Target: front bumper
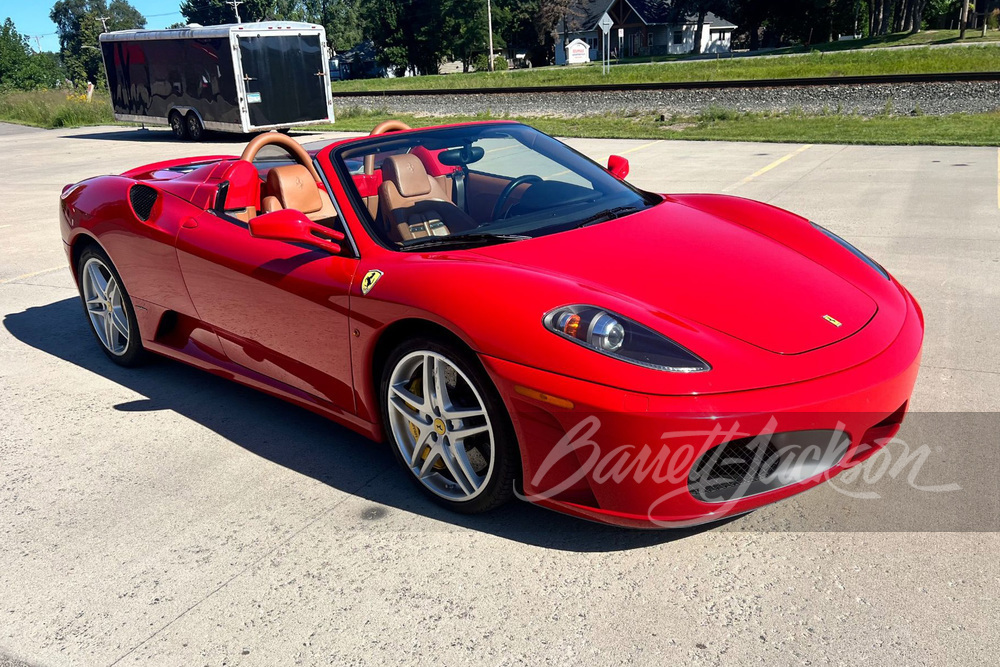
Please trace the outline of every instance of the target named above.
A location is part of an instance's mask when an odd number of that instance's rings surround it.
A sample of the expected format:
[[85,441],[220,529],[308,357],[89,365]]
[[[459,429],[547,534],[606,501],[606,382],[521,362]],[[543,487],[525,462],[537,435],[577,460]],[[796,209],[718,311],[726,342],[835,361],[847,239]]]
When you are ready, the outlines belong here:
[[[632,393],[485,356],[481,359],[503,396],[517,434],[523,463],[524,498],[534,503],[586,519],[630,527],[683,527],[715,521],[747,512],[807,490],[867,458],[892,437],[899,428],[918,373],[923,333],[922,313],[908,294],[907,317],[896,339],[885,351],[864,363],[834,374],[796,384],[735,393],[694,396],[663,396]],[[692,468],[711,449],[734,439],[767,433],[814,432],[818,430],[839,432],[845,447],[821,472],[773,489],[715,502],[703,502],[691,494]]]

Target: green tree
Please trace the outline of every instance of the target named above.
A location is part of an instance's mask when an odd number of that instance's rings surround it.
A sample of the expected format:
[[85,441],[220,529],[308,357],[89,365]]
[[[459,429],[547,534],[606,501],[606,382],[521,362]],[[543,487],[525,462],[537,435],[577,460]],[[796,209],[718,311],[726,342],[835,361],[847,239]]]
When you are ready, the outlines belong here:
[[35,53],[31,50],[27,36],[18,33],[12,20],[8,17],[0,28],[0,90],[16,89],[27,90],[52,87],[62,78],[57,55],[52,53]]
[[411,67],[421,74],[436,74],[442,59],[452,51],[443,32],[446,24],[445,11],[450,5],[450,0],[363,0],[362,13],[365,18],[364,29],[372,40],[378,53],[378,63],[385,67],[401,70]]
[[99,36],[104,29],[101,17],[105,19],[108,31],[142,28],[146,26],[146,19],[126,0],[113,0],[109,5],[103,0],[57,0],[50,13],[50,18],[56,25],[60,41],[60,57],[68,77],[79,85],[87,81],[98,83],[104,82],[103,64],[100,49]]
[[[197,23],[205,26],[237,23],[237,18],[232,5],[227,3],[223,0],[186,0],[180,4],[180,11],[188,23]],[[273,14],[275,7],[275,0],[244,0],[238,7],[239,16],[242,22],[248,22],[264,20],[268,18],[275,18]]]

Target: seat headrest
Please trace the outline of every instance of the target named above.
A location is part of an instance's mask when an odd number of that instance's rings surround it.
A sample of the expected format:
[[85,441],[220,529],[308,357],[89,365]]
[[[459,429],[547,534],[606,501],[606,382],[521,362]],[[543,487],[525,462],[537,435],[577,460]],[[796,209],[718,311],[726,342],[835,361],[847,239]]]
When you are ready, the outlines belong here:
[[401,195],[406,198],[429,194],[432,188],[430,179],[423,164],[417,156],[410,154],[402,154],[388,157],[384,160],[381,167],[383,180],[393,182]]
[[319,211],[323,206],[318,187],[308,169],[302,165],[296,164],[272,168],[268,173],[266,182],[269,195],[277,196],[284,208],[297,210],[307,214]]

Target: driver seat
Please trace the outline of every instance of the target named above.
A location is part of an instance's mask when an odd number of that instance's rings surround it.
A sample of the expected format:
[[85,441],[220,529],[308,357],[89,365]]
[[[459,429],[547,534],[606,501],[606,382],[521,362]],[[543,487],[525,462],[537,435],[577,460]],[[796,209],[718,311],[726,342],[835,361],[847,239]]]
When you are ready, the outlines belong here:
[[326,192],[320,189],[307,168],[299,164],[271,168],[267,175],[266,184],[268,195],[263,199],[262,206],[264,214],[284,209],[298,210],[312,221],[321,223],[337,216],[336,210]]
[[441,184],[429,175],[420,159],[414,154],[401,154],[386,157],[381,166],[383,182],[379,187],[379,204],[390,238],[395,241],[406,241],[431,236],[446,236],[458,231],[466,231],[476,227],[475,221],[451,201]]

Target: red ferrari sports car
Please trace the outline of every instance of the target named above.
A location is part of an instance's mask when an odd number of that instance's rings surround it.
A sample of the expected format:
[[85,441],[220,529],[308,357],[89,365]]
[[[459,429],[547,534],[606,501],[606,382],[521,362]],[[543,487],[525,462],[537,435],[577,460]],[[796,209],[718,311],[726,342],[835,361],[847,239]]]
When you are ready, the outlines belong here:
[[292,401],[391,447],[414,483],[436,501],[458,512],[484,512],[517,496],[583,518],[627,526],[686,526],[737,515],[806,490],[873,455],[899,429],[916,378],[923,335],[923,316],[914,298],[876,262],[833,233],[792,213],[755,201],[716,195],[666,195],[642,191],[626,182],[628,162],[613,155],[606,169],[538,130],[513,122],[486,122],[417,129],[389,120],[367,136],[336,141],[311,152],[281,133],[261,134],[240,155],[166,161],[65,186],[59,207],[64,244],[94,336],[111,361],[131,367],[152,351]]

